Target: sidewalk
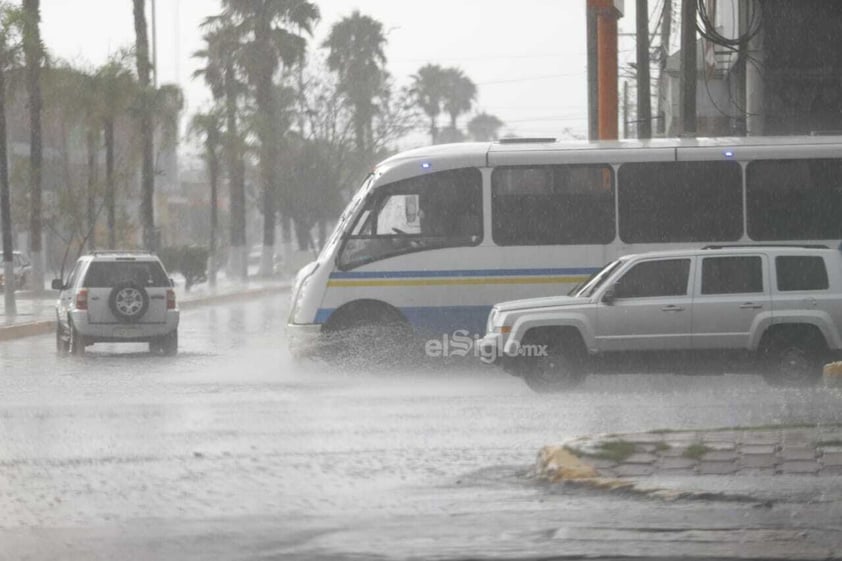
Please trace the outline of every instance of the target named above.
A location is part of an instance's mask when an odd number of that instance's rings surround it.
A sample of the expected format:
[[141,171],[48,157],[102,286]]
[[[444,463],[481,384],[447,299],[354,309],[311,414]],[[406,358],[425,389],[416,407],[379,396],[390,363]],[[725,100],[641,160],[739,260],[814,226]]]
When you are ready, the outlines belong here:
[[842,476],[842,424],[735,428],[693,431],[656,431],[645,433],[603,435],[578,438],[557,446],[546,446],[539,452],[534,474],[540,479],[552,482],[576,482],[600,488],[634,489],[640,478],[661,477],[691,477],[703,475],[750,476],[797,475]]
[[[250,278],[246,284],[226,279],[223,274],[219,276],[216,287],[213,291],[206,283],[193,286],[189,292],[184,291],[184,279],[174,274],[176,296],[179,308],[184,310],[217,302],[229,302],[233,300],[255,297],[265,294],[281,292],[290,288],[291,282],[286,276],[270,279]],[[21,291],[16,293],[17,315],[8,317],[5,312],[4,300],[0,294],[0,341],[52,332],[55,327],[55,303],[58,292],[48,289],[39,295],[31,291]]]

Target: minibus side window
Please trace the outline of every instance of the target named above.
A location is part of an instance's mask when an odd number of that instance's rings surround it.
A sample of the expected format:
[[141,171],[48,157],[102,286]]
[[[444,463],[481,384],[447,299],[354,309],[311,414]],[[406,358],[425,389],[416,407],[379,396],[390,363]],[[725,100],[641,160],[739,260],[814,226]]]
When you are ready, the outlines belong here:
[[492,235],[495,243],[502,246],[535,245],[607,244],[615,239],[614,176],[610,165],[577,165],[500,166],[492,174]]
[[619,238],[625,243],[716,242],[737,241],[743,236],[742,170],[739,163],[734,161],[693,161],[689,162],[640,162],[622,164],[618,171]]
[[758,241],[803,240],[830,240],[842,238],[842,221],[839,217],[842,212],[842,159],[821,159],[757,160],[748,164],[746,174],[747,224],[749,238]]
[[433,173],[400,181],[380,187],[373,192],[352,228],[340,254],[338,264],[340,268],[347,269],[382,259],[408,253],[441,248],[478,245],[482,240],[482,178],[478,169],[467,168]]

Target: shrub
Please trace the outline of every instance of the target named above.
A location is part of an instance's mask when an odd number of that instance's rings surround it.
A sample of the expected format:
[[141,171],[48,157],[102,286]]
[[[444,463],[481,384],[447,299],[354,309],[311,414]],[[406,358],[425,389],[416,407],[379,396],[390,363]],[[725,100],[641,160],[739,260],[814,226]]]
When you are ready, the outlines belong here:
[[193,285],[207,280],[207,274],[208,252],[207,248],[199,246],[171,246],[160,250],[158,254],[165,267],[170,273],[175,272],[181,273],[185,278],[185,290],[189,291]]

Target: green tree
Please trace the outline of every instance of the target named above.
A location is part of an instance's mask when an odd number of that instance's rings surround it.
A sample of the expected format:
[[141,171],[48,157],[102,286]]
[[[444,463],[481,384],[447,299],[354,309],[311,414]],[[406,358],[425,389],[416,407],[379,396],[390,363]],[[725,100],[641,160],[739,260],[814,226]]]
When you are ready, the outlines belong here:
[[384,48],[386,43],[382,23],[367,16],[361,15],[359,11],[354,11],[351,15],[334,24],[328,37],[321,46],[330,50],[327,59],[328,68],[338,74],[340,91],[346,95],[352,108],[357,150],[361,154],[368,154],[373,144],[373,119],[377,109],[376,100],[383,90],[388,75],[385,69],[386,59]]
[[142,160],[142,175],[141,220],[143,231],[143,244],[146,249],[155,250],[157,245],[153,205],[154,197],[154,157],[153,134],[151,81],[150,80],[151,66],[149,55],[148,33],[145,12],[145,0],[133,0],[133,8],[135,35],[135,56],[140,92],[139,98],[140,128],[143,155]]
[[42,170],[43,160],[41,116],[42,110],[41,77],[41,69],[44,59],[44,50],[40,35],[40,0],[23,0],[23,25],[22,34],[26,69],[30,124],[30,166],[29,170],[30,204],[30,252],[33,266],[31,280],[34,289],[39,292],[44,290],[44,277],[42,247]]
[[500,119],[493,115],[482,112],[473,117],[467,124],[467,130],[472,139],[478,141],[487,141],[496,140],[499,134],[499,130],[504,124]]
[[429,119],[429,131],[432,145],[436,143],[438,138],[438,131],[437,120],[442,110],[442,104],[446,94],[447,82],[447,73],[440,65],[429,64],[420,68],[412,78],[416,104]]
[[471,110],[477,94],[477,90],[476,86],[460,69],[454,68],[448,68],[444,70],[445,76],[444,80],[443,105],[443,109],[450,117],[450,125],[453,130],[457,129],[457,120],[460,115]]
[[14,294],[15,286],[15,279],[13,265],[12,226],[7,144],[7,131],[5,114],[6,94],[6,73],[19,66],[20,60],[20,39],[15,21],[18,17],[17,10],[6,2],[0,2],[0,221],[2,225],[2,237],[5,314],[11,316],[16,316],[16,303]]
[[210,88],[214,99],[224,105],[225,131],[223,142],[229,186],[230,206],[230,244],[231,258],[230,267],[235,277],[244,280],[247,276],[245,216],[245,184],[244,145],[239,128],[240,115],[239,104],[245,88],[237,73],[235,58],[239,46],[236,31],[226,18],[218,16],[204,20],[202,27],[207,30],[204,36],[205,48],[196,52],[193,56],[204,60],[204,66],[194,73],[194,77],[202,77]]
[[218,252],[217,247],[218,212],[218,185],[219,181],[222,137],[223,115],[221,108],[217,106],[206,112],[194,114],[189,125],[188,134],[200,140],[203,146],[203,159],[207,167],[207,171],[210,184],[210,230],[208,244],[209,252],[208,275],[208,281],[211,288],[216,286]]
[[304,35],[312,35],[312,27],[319,18],[319,11],[316,5],[306,0],[223,0],[223,17],[232,22],[239,38],[240,52],[236,59],[248,82],[253,87],[258,117],[257,135],[260,142],[260,171],[262,187],[261,203],[264,217],[263,226],[263,252],[259,274],[266,276],[273,272],[276,215],[275,208],[275,192],[279,186],[278,162],[279,156],[278,147],[283,131],[278,130],[279,121],[277,103],[274,93],[274,79],[282,63],[286,68],[304,59],[306,52],[306,40]]

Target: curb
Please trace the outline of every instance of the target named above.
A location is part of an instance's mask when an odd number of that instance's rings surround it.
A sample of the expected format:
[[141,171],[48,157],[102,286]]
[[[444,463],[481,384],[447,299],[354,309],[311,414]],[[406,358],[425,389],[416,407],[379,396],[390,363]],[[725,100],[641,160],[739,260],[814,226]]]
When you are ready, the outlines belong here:
[[[577,485],[599,490],[631,492],[670,500],[682,498],[709,498],[710,494],[646,486],[646,477],[655,475],[692,477],[706,475],[746,476],[756,475],[839,475],[842,471],[842,424],[824,425],[784,425],[753,427],[737,427],[696,431],[655,431],[644,433],[598,435],[573,439],[558,445],[544,446],[539,452],[531,475],[536,479],[553,484],[557,483]],[[730,500],[754,500],[743,496],[718,496]]]
[[[291,284],[281,284],[283,285],[272,286],[239,292],[214,294],[187,300],[183,300],[178,304],[180,310],[187,310],[211,304],[222,302],[231,302],[242,301],[271,294],[284,292],[290,290]],[[5,326],[0,324],[0,342],[21,338],[46,334],[51,332],[55,329],[56,321],[50,319]]]

